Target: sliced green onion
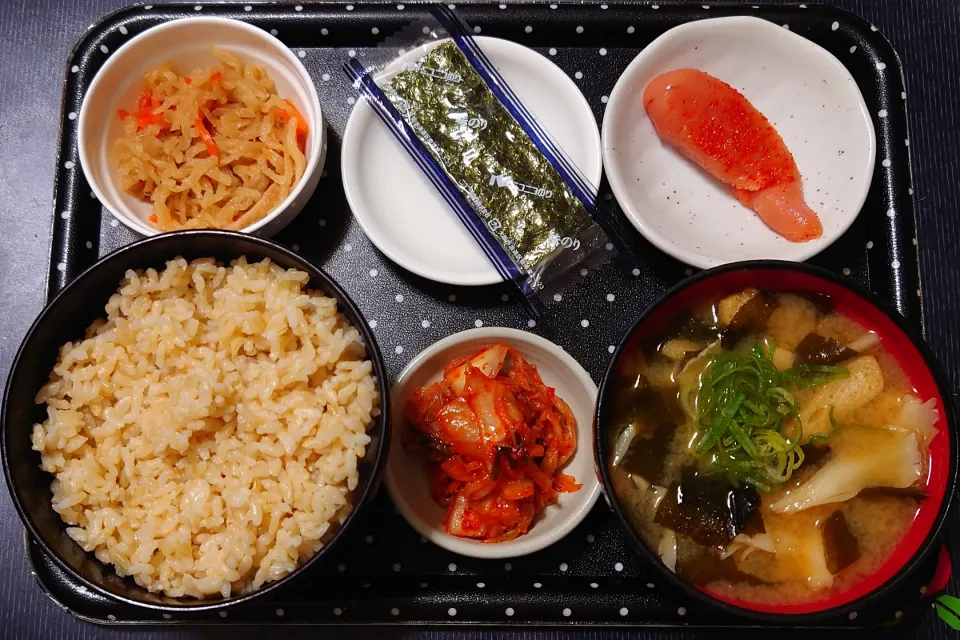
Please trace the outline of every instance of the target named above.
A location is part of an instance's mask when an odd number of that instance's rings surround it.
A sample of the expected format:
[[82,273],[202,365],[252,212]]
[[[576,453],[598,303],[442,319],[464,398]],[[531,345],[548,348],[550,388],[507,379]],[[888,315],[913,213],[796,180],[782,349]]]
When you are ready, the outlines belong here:
[[801,436],[792,439],[782,432],[787,420],[794,420],[802,433],[798,406],[793,391],[815,387],[848,375],[844,367],[816,365],[797,365],[781,373],[772,362],[776,344],[768,339],[743,352],[711,355],[701,377],[696,399],[697,421],[700,434],[694,444],[694,452],[700,456],[702,472],[708,475],[724,475],[735,485],[746,484],[768,492],[778,485],[788,481],[805,460],[800,444]]

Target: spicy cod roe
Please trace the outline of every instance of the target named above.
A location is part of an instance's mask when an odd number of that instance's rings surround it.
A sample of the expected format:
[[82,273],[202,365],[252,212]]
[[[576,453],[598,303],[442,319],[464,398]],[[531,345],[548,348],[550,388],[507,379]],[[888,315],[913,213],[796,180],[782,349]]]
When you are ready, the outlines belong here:
[[403,443],[408,452],[426,451],[427,469],[433,499],[447,510],[443,528],[452,535],[490,542],[509,541],[527,532],[540,510],[558,502],[558,494],[578,491],[582,485],[560,471],[576,451],[576,421],[568,405],[544,384],[535,366],[526,361],[513,347],[496,343],[448,364],[440,381],[417,389],[405,406],[405,416],[413,428],[403,432]]

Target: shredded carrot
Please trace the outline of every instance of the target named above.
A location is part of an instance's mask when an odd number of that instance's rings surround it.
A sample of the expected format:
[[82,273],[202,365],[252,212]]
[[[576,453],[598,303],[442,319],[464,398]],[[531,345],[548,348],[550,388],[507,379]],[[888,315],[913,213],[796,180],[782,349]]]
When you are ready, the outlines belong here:
[[140,112],[145,112],[152,108],[153,104],[153,100],[152,93],[150,89],[145,89],[140,95],[137,102],[137,107]]
[[220,71],[216,71],[210,76],[209,81],[212,86],[220,82],[222,77],[222,73]]
[[152,124],[160,124],[160,130],[157,134],[158,138],[160,133],[164,131],[169,130],[170,126],[163,118],[163,114],[164,110],[160,108],[163,102],[154,98],[150,89],[144,89],[139,96],[137,100],[137,111],[132,114],[124,109],[118,109],[117,114],[121,119],[125,119],[133,114],[137,119],[137,129],[138,131]]
[[207,149],[210,156],[219,158],[218,150],[210,133],[204,124],[202,117],[198,112],[198,116],[195,122],[195,125]]
[[296,118],[297,122],[297,131],[298,135],[306,136],[309,131],[309,127],[304,120],[302,116],[289,101],[285,101],[289,104],[293,111],[292,113],[279,107],[275,108],[277,115],[286,120]]
[[298,146],[302,152],[305,150],[306,138],[309,132],[309,126],[294,104],[288,99],[284,99],[292,112],[279,108],[275,108],[277,115],[282,118],[289,121],[290,119],[295,117],[297,120],[297,128]]
[[189,77],[184,77],[184,81],[187,85],[191,85],[192,83],[192,79]]
[[147,114],[143,114],[138,117],[138,123],[140,129],[151,124],[164,124],[162,113],[149,113]]
[[309,132],[309,127],[305,119],[294,104],[289,99],[284,100],[290,108],[293,116],[297,118],[297,130],[298,134],[307,135]]
[[151,214],[148,219],[150,222],[156,224],[158,221],[157,215],[155,214]]

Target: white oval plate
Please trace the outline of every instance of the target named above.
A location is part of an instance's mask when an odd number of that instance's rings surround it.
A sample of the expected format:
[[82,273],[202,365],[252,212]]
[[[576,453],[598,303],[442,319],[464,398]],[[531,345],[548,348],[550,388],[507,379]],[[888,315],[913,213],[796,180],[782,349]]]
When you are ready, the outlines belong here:
[[[770,258],[803,261],[824,250],[847,230],[861,210],[872,180],[876,149],[875,134],[870,114],[854,79],[836,57],[814,43],[768,21],[750,17],[729,17],[692,22],[669,30],[644,49],[626,69],[610,95],[603,123],[603,149],[605,169],[612,191],[632,224],[654,245],[682,261],[704,268],[741,260]],[[642,104],[642,93],[648,82],[661,73],[681,68],[698,68],[735,87],[771,121],[791,151],[802,175],[805,200],[820,216],[824,230],[821,238],[805,243],[791,243],[768,228],[755,213],[738,202],[728,189],[660,140]]]
[[[354,215],[370,240],[393,261],[413,273],[435,281],[456,285],[487,285],[502,282],[501,278],[454,213],[369,106],[361,100],[353,110],[343,136],[342,173],[345,192]],[[592,185],[599,185],[602,169],[599,130],[591,108],[574,81],[545,57],[526,47],[509,41],[481,36],[475,40],[519,98]],[[387,70],[415,61],[442,40],[399,57]]]
[[[529,554],[544,548],[562,538],[580,523],[596,502],[600,489],[594,465],[592,427],[598,388],[587,372],[562,348],[535,334],[511,328],[490,327],[464,331],[439,341],[422,352],[407,365],[393,386],[391,401],[393,405],[392,424],[393,434],[386,472],[386,484],[392,500],[409,524],[427,539],[441,547],[462,555],[481,558],[508,558]],[[446,533],[442,526],[446,509],[436,504],[431,496],[423,459],[407,454],[401,443],[400,431],[406,427],[403,408],[415,389],[439,381],[446,365],[452,360],[475,352],[483,346],[503,342],[516,348],[524,358],[536,366],[545,384],[556,389],[557,395],[568,403],[577,422],[577,448],[572,458],[561,470],[583,485],[577,492],[560,494],[557,504],[546,508],[535,520],[528,533],[513,540],[493,544],[457,537]]]

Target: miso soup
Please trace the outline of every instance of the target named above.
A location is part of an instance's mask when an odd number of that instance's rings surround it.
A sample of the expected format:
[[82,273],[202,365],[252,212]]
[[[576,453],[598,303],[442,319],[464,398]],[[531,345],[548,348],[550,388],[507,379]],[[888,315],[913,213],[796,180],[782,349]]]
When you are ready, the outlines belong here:
[[613,391],[613,424],[609,430],[610,474],[619,502],[642,539],[677,575],[721,597],[767,605],[793,604],[825,599],[850,588],[887,560],[914,520],[925,497],[930,443],[937,434],[939,415],[933,399],[920,398],[897,363],[877,336],[834,309],[828,296],[747,289],[721,298],[700,300],[672,319],[661,333],[639,336],[623,355]]

